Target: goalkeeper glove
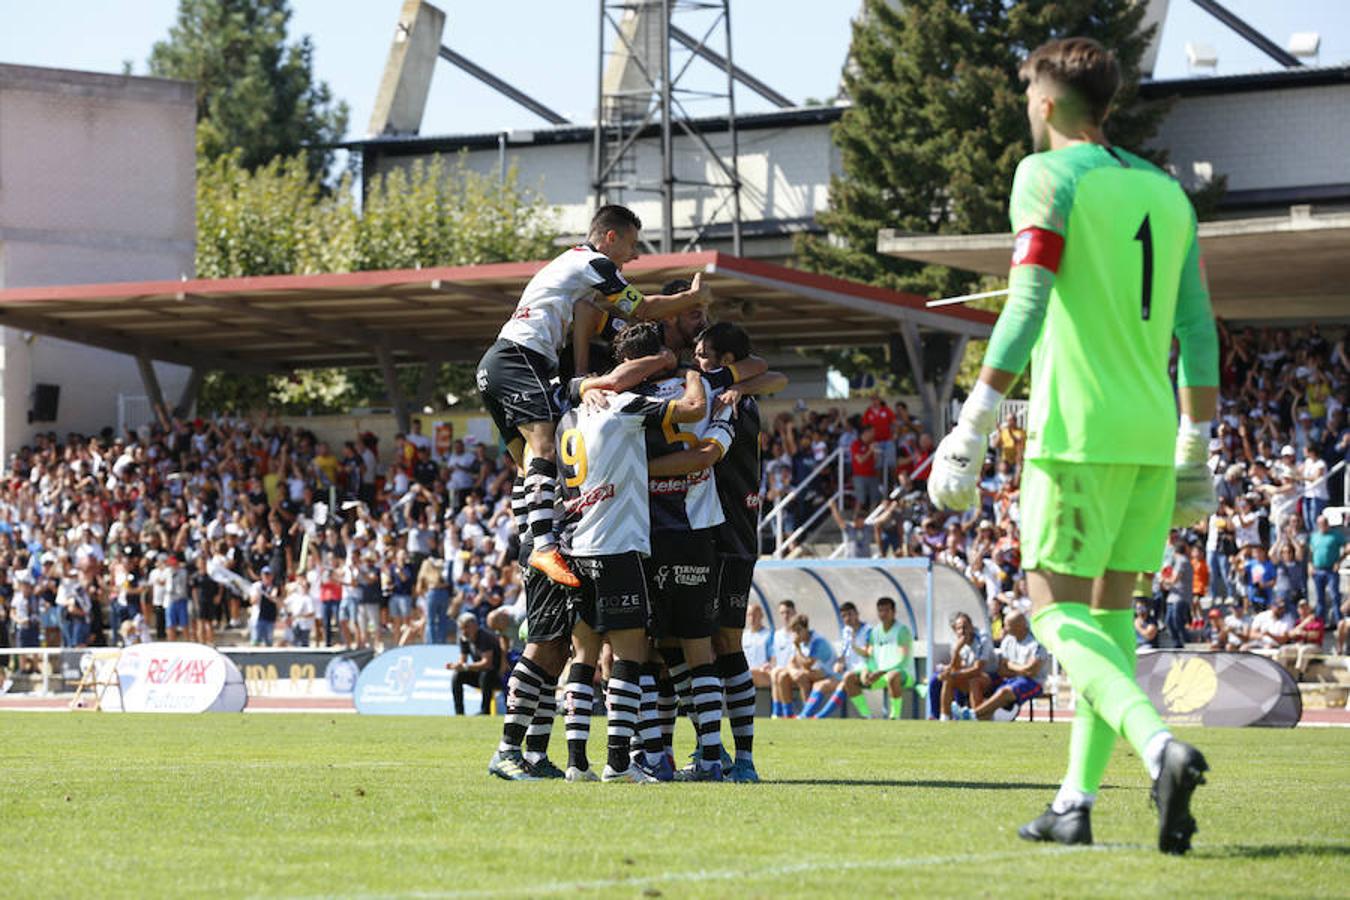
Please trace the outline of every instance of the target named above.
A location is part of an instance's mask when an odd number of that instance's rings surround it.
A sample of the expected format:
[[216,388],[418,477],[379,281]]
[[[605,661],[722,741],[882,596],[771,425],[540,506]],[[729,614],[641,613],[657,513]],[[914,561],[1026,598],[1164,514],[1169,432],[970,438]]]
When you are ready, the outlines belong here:
[[997,411],[1004,396],[982,381],[978,382],[963,405],[957,424],[938,446],[927,485],[930,498],[939,509],[964,510],[973,507],[979,500],[978,484],[988,445],[988,435],[996,429]]
[[1176,477],[1176,494],[1171,527],[1187,527],[1212,514],[1218,506],[1212,475],[1207,466],[1208,446],[1210,423],[1194,423],[1188,416],[1182,415],[1177,438],[1175,455]]

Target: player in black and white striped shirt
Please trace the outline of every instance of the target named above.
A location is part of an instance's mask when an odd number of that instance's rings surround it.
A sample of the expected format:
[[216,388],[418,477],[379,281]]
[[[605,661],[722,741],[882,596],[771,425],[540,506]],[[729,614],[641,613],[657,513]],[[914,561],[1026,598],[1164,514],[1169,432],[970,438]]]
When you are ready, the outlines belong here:
[[[607,406],[584,406],[566,413],[559,427],[558,444],[567,495],[571,559],[581,577],[583,597],[573,632],[574,659],[567,682],[568,706],[569,780],[595,780],[585,754],[591,685],[603,640],[609,640],[615,661],[607,687],[608,727],[608,758],[602,781],[650,781],[650,776],[630,765],[629,747],[640,718],[640,669],[648,654],[647,625],[650,614],[645,558],[652,550],[647,492],[648,472],[644,435],[704,418],[707,406],[703,378],[692,371],[682,378],[680,392],[656,397],[627,392],[611,397]],[[640,324],[626,329],[615,341],[616,355],[648,356],[659,349],[659,327]]]
[[[641,221],[625,206],[602,206],[593,218],[586,243],[569,250],[545,266],[529,281],[513,316],[502,328],[497,341],[478,363],[477,387],[521,473],[513,492],[513,508],[529,508],[526,517],[535,547],[529,563],[556,581],[573,587],[579,583],[558,550],[552,516],[557,474],[554,427],[560,414],[553,392],[561,349],[577,328],[584,333],[572,340],[579,372],[586,372],[588,340],[605,317],[612,314],[646,319],[666,316],[707,303],[710,297],[696,277],[688,292],[647,300],[623,278],[620,268],[636,258]],[[578,303],[585,312],[578,316]]]

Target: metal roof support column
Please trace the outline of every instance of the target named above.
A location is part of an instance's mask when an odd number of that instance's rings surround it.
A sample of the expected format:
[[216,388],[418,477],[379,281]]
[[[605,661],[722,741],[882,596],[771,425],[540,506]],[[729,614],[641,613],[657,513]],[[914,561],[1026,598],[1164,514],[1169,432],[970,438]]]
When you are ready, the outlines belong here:
[[952,347],[948,365],[938,389],[937,404],[937,411],[939,419],[935,424],[934,436],[944,434],[948,429],[947,416],[955,380],[959,370],[965,350],[970,336],[962,334],[957,339]]
[[440,357],[428,357],[425,361],[413,402],[413,406],[420,411],[431,403],[433,393],[441,367],[445,360]]
[[398,382],[397,373],[392,354],[388,347],[378,343],[374,349],[384,381],[387,394],[394,409],[398,430],[406,435],[410,430],[410,418],[408,405]]
[[924,370],[921,338],[917,327],[912,321],[906,320],[901,323],[901,336],[910,365],[916,389],[919,394],[923,407],[923,418],[931,433],[936,435],[940,424],[937,419],[937,394],[935,388]]
[[189,377],[184,386],[177,404],[173,411],[173,415],[178,418],[184,418],[191,414],[195,406],[204,378],[205,372],[203,368],[195,366],[190,371]]
[[145,391],[156,411],[157,416],[167,410],[162,390],[153,366],[153,360],[147,355],[139,353],[136,357],[139,371]]

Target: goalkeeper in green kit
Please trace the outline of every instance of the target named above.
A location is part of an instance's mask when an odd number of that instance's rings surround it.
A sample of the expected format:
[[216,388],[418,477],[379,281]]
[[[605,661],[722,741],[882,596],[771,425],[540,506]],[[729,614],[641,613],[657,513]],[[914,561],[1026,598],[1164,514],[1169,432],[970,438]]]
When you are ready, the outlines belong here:
[[[1172,524],[1192,524],[1217,505],[1205,461],[1218,384],[1218,343],[1199,251],[1194,211],[1180,185],[1151,163],[1108,144],[1102,126],[1120,78],[1115,56],[1093,40],[1071,37],[1035,49],[1022,66],[1035,153],[1020,162],[1013,185],[1010,214],[1015,235],[1008,300],[992,335],[981,372],[955,426],[938,448],[927,489],[936,504],[950,510],[974,505],[989,434],[996,429],[999,403],[1030,360],[1032,372],[1021,502],[1022,556],[1033,606],[1032,631],[1067,673],[1078,697],[1067,776],[1049,809],[1018,832],[1024,839],[1091,844],[1090,811],[1118,734],[1128,740],[1148,768],[1159,819],[1159,850],[1185,854],[1196,828],[1189,801],[1208,766],[1198,750],[1173,738],[1136,680],[1132,590],[1137,573],[1156,570]],[[1173,337],[1179,341],[1180,426],[1168,366]]]

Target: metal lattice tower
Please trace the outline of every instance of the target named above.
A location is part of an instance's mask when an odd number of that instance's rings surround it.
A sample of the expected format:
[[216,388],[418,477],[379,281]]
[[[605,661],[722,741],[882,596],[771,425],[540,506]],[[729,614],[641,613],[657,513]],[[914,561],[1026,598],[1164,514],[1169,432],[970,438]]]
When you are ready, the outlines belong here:
[[[662,198],[660,252],[695,249],[712,224],[729,224],[733,254],[741,254],[741,206],[734,90],[735,80],[749,78],[732,64],[730,0],[599,0],[599,88],[594,143],[593,190],[597,203],[624,202],[626,193],[656,193]],[[710,213],[694,212],[687,232],[681,228],[681,245],[676,246],[676,202],[696,191],[709,201],[692,207]],[[727,131],[715,143],[701,131],[689,107],[697,105],[698,118],[725,119]],[[657,177],[645,176],[639,150],[659,134]],[[695,145],[687,157],[675,158],[675,140]],[[694,161],[704,162],[702,173],[691,171]]]

